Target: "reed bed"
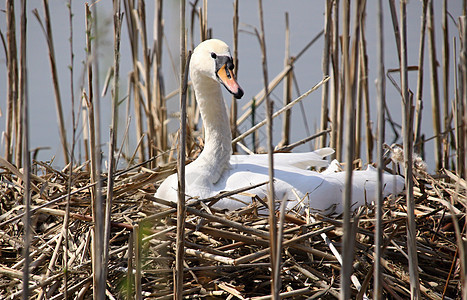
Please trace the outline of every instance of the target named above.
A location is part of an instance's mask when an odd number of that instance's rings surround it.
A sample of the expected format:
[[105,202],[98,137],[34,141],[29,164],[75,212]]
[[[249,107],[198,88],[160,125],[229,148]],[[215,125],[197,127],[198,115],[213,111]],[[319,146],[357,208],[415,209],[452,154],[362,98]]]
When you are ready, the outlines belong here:
[[[454,299],[467,299],[467,255],[465,242],[467,115],[467,3],[458,19],[450,18],[448,0],[443,1],[441,13],[433,10],[433,0],[422,0],[419,48],[415,51],[407,46],[406,1],[388,1],[388,8],[378,1],[378,62],[369,67],[368,32],[366,1],[325,0],[323,26],[297,55],[291,54],[289,16],[285,14],[285,53],[283,70],[269,77],[266,41],[270,34],[264,25],[263,4],[258,0],[259,28],[242,25],[238,0],[233,1],[232,51],[237,69],[241,47],[238,36],[246,31],[256,36],[261,55],[263,82],[258,81],[258,93],[242,108],[232,99],[230,109],[233,151],[255,152],[261,146],[268,151],[291,151],[297,146],[318,139],[317,144],[336,148],[335,159],[343,160],[346,171],[362,168],[362,161],[376,162],[377,168],[406,176],[406,193],[394,195],[351,212],[349,188],[343,200],[347,205],[343,215],[324,216],[315,211],[279,211],[269,215],[264,211],[275,204],[273,192],[265,200],[254,196],[252,204],[236,211],[219,211],[212,207],[219,197],[230,197],[249,190],[240,190],[208,199],[193,199],[185,204],[182,179],[179,201],[170,202],[152,196],[163,179],[176,172],[183,178],[185,164],[197,158],[203,147],[198,108],[187,75],[191,51],[197,42],[213,36],[208,21],[208,1],[180,1],[180,53],[178,71],[173,61],[175,54],[168,51],[162,0],[155,1],[153,38],[149,36],[146,0],[112,0],[113,63],[105,83],[99,81],[101,39],[96,2],[82,5],[85,12],[85,28],[73,28],[72,2],[68,1],[70,91],[80,90],[65,96],[60,81],[54,39],[54,19],[47,0],[43,0],[43,17],[37,9],[33,14],[43,31],[47,46],[51,77],[65,167],[59,168],[51,162],[36,161],[29,147],[28,89],[26,59],[27,1],[17,8],[14,0],[7,0],[5,5],[6,33],[0,32],[6,59],[7,82],[5,126],[3,141],[4,156],[0,158],[0,298],[75,299],[177,299],[188,298],[231,299],[323,298]],[[307,132],[308,137],[296,142],[290,136],[291,108],[319,88],[322,106],[316,132]],[[323,80],[300,94],[294,67],[305,52],[320,39],[324,39],[321,64]],[[73,53],[74,32],[85,31],[85,59],[78,88],[73,87],[78,73]],[[402,124],[395,122],[386,102],[386,76],[398,92],[402,106]],[[370,113],[369,69],[377,69],[377,94],[378,116],[373,119]],[[101,136],[102,121],[101,100],[106,97],[111,101],[110,139]],[[434,140],[434,175],[419,166],[429,140]],[[383,49],[389,43],[395,43],[400,64],[386,68]],[[171,61],[179,86],[175,91],[166,91],[164,67]],[[281,142],[273,146],[273,122],[278,115],[282,116]],[[283,85],[283,108],[272,107],[272,95]],[[382,147],[389,130],[404,147]],[[72,128],[65,128],[64,111],[66,100],[71,102]],[[433,119],[433,136],[426,138],[421,117]],[[168,101],[177,96],[180,101],[180,113],[168,114]],[[435,37],[435,13],[441,15],[442,43]],[[390,17],[394,37],[384,36],[383,17]],[[267,128],[267,145],[258,145],[258,131]],[[178,117],[181,130],[170,132],[168,122]],[[416,93],[408,80],[409,72],[417,72]],[[418,51],[417,65],[410,65],[406,55]],[[456,36],[450,41],[449,22],[456,24]],[[130,62],[130,73],[122,75],[122,61]],[[77,149],[84,149],[84,163],[76,158]],[[128,135],[136,136],[136,146],[131,150]],[[265,104],[267,117],[261,120],[259,111]],[[130,57],[122,57],[122,47],[130,49]],[[423,94],[423,86],[431,86],[431,95]],[[442,44],[441,58],[436,51],[437,43]],[[246,122],[251,122],[251,128],[243,130]],[[431,112],[424,112],[424,106],[431,106]],[[121,44],[126,34],[129,44]],[[350,185],[352,171],[345,180]]]
[[[114,179],[114,190],[106,294],[108,298],[118,299],[131,298],[138,290],[144,299],[168,299],[174,297],[173,270],[176,256],[177,204],[152,197],[157,182],[174,171],[173,166],[156,171],[148,170],[119,172]],[[215,198],[187,205],[185,248],[183,295],[194,297],[225,298],[232,295],[238,298],[269,299],[270,285],[269,222],[264,210],[266,203],[261,199],[242,209],[230,212],[219,211],[208,206]],[[74,184],[70,195],[68,233],[63,231],[63,219],[66,213],[68,170],[55,170],[42,162],[34,162],[37,173],[31,176],[32,194],[31,206],[33,234],[30,247],[30,295],[34,297],[42,293],[49,299],[62,299],[65,291],[64,276],[67,276],[67,295],[87,300],[92,294],[91,238],[94,225],[90,211],[91,185],[85,164],[73,169]],[[466,203],[466,182],[447,170],[440,179],[421,173],[414,179],[415,219],[417,230],[418,267],[420,271],[420,290],[423,297],[428,299],[460,299],[462,281],[453,221],[463,216],[463,205],[452,206],[448,198],[455,197],[461,203]],[[280,274],[282,280],[281,297],[308,297],[333,299],[339,296],[339,273],[341,266],[322,235],[324,234],[340,253],[343,237],[342,218],[323,216],[314,212],[304,215],[288,210],[284,216]],[[16,299],[22,296],[21,277],[24,260],[21,253],[24,224],[18,218],[25,207],[17,202],[23,195],[21,171],[9,165],[2,173],[0,257],[0,298]],[[383,238],[382,273],[382,287],[386,298],[403,299],[410,295],[406,240],[407,206],[403,196],[395,195],[384,201],[382,225]],[[358,210],[355,217],[357,221],[353,273],[362,286],[358,295],[355,286],[351,288],[352,298],[373,294],[371,282],[374,256],[375,211],[373,206]],[[68,235],[68,251],[58,246],[64,233]],[[68,268],[66,274],[62,271],[65,263]]]

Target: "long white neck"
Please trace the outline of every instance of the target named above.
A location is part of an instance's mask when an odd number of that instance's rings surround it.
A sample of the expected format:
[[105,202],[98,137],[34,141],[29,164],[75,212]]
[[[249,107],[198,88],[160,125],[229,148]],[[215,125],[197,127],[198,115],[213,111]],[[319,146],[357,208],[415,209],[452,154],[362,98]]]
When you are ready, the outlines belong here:
[[221,88],[219,83],[209,78],[201,78],[194,76],[192,80],[203,123],[205,134],[205,145],[202,152],[196,161],[202,164],[203,167],[212,174],[212,178],[211,182],[216,183],[224,170],[230,167],[229,161],[232,150],[231,145],[231,137],[230,124],[226,106],[222,94]]

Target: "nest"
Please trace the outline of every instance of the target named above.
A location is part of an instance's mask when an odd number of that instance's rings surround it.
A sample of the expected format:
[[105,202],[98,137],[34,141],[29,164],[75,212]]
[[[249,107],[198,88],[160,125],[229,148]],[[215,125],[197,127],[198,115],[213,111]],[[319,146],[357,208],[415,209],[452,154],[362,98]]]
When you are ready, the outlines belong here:
[[[31,177],[32,201],[32,238],[30,248],[30,294],[36,298],[41,295],[49,299],[61,299],[67,296],[76,299],[88,299],[92,297],[93,269],[91,255],[94,223],[91,210],[92,188],[87,164],[73,169],[72,185],[68,191],[69,170],[56,170],[44,163],[34,162],[35,175]],[[176,224],[176,210],[174,205],[154,198],[156,182],[174,170],[172,166],[157,172],[145,169],[123,172],[116,176],[112,207],[106,294],[109,299],[126,299],[140,293],[145,299],[172,299],[175,258]],[[259,200],[240,210],[229,212],[218,211],[199,201],[187,207],[185,245],[184,296],[191,298],[225,299],[236,298],[270,299],[271,287],[268,216],[261,213],[262,202]],[[415,184],[418,266],[422,297],[429,299],[452,299],[461,298],[462,277],[456,232],[463,231],[466,199],[465,181],[446,170],[440,178],[435,179],[426,174],[417,176]],[[283,244],[281,272],[281,294],[285,298],[338,299],[341,266],[336,255],[340,252],[343,232],[341,217],[328,217],[316,214],[300,214],[290,211],[278,218],[283,220]],[[16,299],[22,296],[23,242],[23,184],[20,170],[4,163],[1,175],[0,258],[0,299]],[[406,199],[403,195],[394,195],[385,200],[383,211],[384,248],[381,266],[383,277],[383,296],[388,299],[402,299],[410,297],[410,283],[408,267]],[[352,286],[353,297],[373,296],[373,284],[375,215],[373,206],[358,209],[354,217],[356,234],[353,279],[360,287]],[[66,205],[70,193],[68,213]]]

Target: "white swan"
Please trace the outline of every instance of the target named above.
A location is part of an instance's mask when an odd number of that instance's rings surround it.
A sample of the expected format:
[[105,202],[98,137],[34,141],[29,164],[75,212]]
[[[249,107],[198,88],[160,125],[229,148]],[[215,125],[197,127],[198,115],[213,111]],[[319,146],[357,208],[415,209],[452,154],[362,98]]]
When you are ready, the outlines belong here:
[[[205,146],[198,158],[186,167],[186,197],[207,198],[218,194],[223,191],[231,191],[268,181],[268,164],[266,155],[231,155],[231,135],[226,105],[223,99],[220,82],[238,99],[244,95],[233,75],[233,65],[229,47],[220,40],[212,39],[200,43],[193,52],[190,64],[190,75],[203,122],[205,133]],[[345,172],[329,172],[319,173],[307,170],[304,166],[328,166],[323,157],[334,152],[329,148],[323,148],[314,152],[302,153],[280,153],[274,155],[275,195],[277,200],[288,199],[287,207],[291,208],[300,203],[323,213],[342,212],[342,195],[344,188]],[[365,171],[354,171],[353,182],[353,199],[354,207],[374,201],[375,195],[377,174],[374,168],[370,168]],[[251,194],[264,198],[267,194],[267,184],[248,191],[249,195],[236,195],[231,198],[222,198],[214,207],[233,210],[251,203]],[[177,174],[173,174],[166,179],[157,190],[156,197],[177,202]],[[404,185],[402,177],[384,173],[385,195],[401,192]]]

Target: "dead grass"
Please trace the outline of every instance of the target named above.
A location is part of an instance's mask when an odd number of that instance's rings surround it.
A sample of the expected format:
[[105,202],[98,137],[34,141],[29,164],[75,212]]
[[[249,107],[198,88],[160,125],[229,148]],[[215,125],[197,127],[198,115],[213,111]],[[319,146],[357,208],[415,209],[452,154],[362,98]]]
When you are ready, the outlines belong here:
[[[107,289],[108,298],[124,299],[133,294],[137,286],[145,299],[168,299],[173,297],[173,273],[175,261],[176,215],[176,203],[168,203],[152,197],[157,182],[173,171],[173,166],[155,170],[144,169],[119,173],[115,180]],[[225,298],[232,295],[238,298],[259,297],[270,294],[269,228],[267,216],[261,214],[262,203],[258,201],[243,209],[232,212],[217,211],[198,201],[196,205],[187,206],[184,293],[192,297]],[[64,291],[64,272],[65,258],[68,266],[67,279],[68,295],[81,299],[88,299],[92,294],[91,237],[93,229],[90,207],[90,176],[84,164],[73,171],[73,186],[71,191],[68,256],[64,255],[63,245],[56,247],[63,233],[63,218],[65,214],[65,200],[52,201],[66,195],[68,171],[56,170],[43,163],[35,163],[36,176],[32,176],[33,191],[32,198],[31,287],[31,297],[43,292],[50,299],[62,299]],[[456,239],[453,224],[453,213],[463,229],[466,184],[452,172],[445,172],[445,177],[435,179],[428,175],[420,175],[415,181],[417,240],[421,292],[424,298],[435,299],[460,299],[461,282]],[[282,281],[281,294],[299,298],[304,296],[328,299],[337,298],[339,293],[340,265],[321,235],[325,234],[339,251],[343,232],[341,219],[315,215],[316,220],[290,211],[285,218],[281,273]],[[23,260],[21,251],[23,224],[20,218],[24,208],[17,200],[22,199],[23,189],[18,170],[2,165],[0,244],[0,298],[16,299],[22,296],[21,281]],[[383,211],[384,242],[383,267],[383,286],[385,297],[395,299],[408,298],[410,289],[408,270],[406,228],[407,216],[404,196],[397,196],[386,199]],[[362,285],[366,295],[371,295],[372,291],[375,216],[371,206],[358,211],[358,230],[353,273]],[[136,267],[141,264],[141,273],[136,277]],[[141,280],[135,287],[135,277]],[[352,286],[352,294],[358,291]]]

